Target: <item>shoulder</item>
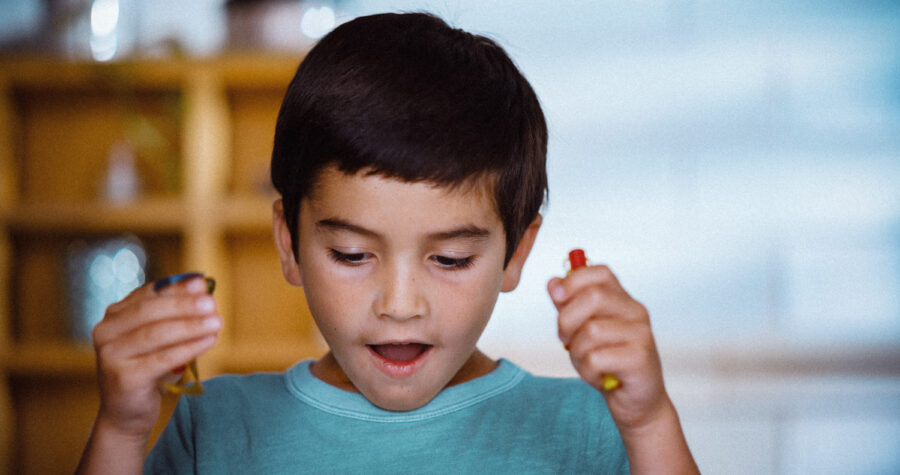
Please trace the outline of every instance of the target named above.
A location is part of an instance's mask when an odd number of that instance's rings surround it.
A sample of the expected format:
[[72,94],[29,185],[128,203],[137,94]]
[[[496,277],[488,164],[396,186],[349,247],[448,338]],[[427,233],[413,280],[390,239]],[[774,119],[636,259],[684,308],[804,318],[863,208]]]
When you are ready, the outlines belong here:
[[285,377],[285,373],[281,372],[271,372],[269,373],[256,373],[236,375],[237,374],[228,374],[214,377],[208,380],[203,383],[206,390],[204,395],[219,396],[226,394],[232,394],[236,391],[240,393],[255,392],[277,391],[284,390],[285,385],[284,381]]
[[605,400],[600,392],[580,379],[574,378],[568,378],[537,376],[527,373],[516,389],[516,393],[520,396],[538,400],[541,406],[593,406],[600,410],[606,410]]
[[573,424],[577,426],[587,426],[607,432],[613,430],[617,432],[602,393],[580,379],[537,376],[520,369],[522,375],[516,386],[496,399],[497,405],[508,407],[521,413],[525,412],[549,425],[562,425]]
[[286,388],[285,379],[285,373],[255,373],[243,375],[224,375],[215,377],[203,382],[205,392],[201,395],[181,398],[178,405],[183,415],[191,414],[191,419],[198,423],[202,421],[209,422],[215,421],[223,414],[248,414],[266,410],[281,399],[289,398],[289,393]]
[[520,440],[527,440],[531,451],[549,450],[548,459],[563,453],[559,467],[568,467],[561,472],[579,472],[601,468],[602,473],[627,473],[627,458],[621,438],[602,393],[580,379],[536,376],[526,372],[517,385],[493,401],[488,411],[506,414],[508,420],[514,421],[510,437]]

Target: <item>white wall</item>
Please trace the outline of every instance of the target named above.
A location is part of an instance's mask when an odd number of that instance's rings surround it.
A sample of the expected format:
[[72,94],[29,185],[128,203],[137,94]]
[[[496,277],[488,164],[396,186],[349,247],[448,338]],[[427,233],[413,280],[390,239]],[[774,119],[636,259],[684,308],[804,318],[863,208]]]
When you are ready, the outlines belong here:
[[550,126],[550,199],[545,221],[519,290],[503,297],[483,339],[483,348],[493,355],[505,355],[542,374],[574,374],[556,338],[555,313],[543,287],[550,276],[562,274],[562,262],[570,247],[584,247],[592,260],[610,264],[630,292],[649,307],[662,352],[669,388],[681,412],[687,436],[704,473],[898,473],[900,467],[900,229],[900,4],[888,2],[759,2],[687,0],[624,2],[494,2],[442,1],[359,1],[348,4],[347,15],[397,9],[434,11],[454,25],[495,37],[517,61],[541,97]]

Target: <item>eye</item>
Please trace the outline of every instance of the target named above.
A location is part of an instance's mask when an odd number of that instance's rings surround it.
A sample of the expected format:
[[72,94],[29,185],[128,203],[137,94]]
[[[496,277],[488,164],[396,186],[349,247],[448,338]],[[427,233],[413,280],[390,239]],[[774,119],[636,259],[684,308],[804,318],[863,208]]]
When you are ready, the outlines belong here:
[[454,258],[436,255],[438,256],[432,256],[432,260],[437,263],[439,267],[450,270],[460,270],[468,268],[473,264],[475,256],[469,256],[462,258]]
[[372,256],[370,253],[343,253],[334,249],[328,249],[329,257],[336,262],[349,265],[361,265]]

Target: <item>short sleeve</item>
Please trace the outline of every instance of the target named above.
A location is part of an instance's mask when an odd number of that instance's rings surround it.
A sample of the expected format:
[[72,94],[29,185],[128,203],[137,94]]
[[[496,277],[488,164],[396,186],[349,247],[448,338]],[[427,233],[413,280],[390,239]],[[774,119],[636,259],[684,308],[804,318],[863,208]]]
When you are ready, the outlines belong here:
[[166,427],[145,460],[143,474],[190,474],[195,473],[193,437],[193,429],[188,398],[182,397],[176,406],[175,410]]

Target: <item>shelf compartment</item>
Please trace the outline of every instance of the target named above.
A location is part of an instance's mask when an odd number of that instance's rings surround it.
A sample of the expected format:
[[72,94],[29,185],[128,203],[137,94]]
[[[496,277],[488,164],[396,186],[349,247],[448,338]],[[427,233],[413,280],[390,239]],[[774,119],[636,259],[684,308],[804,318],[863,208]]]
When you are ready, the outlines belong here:
[[81,203],[65,202],[59,203],[20,203],[13,208],[0,211],[0,222],[5,222],[10,228],[21,231],[60,233],[110,233],[126,230],[137,233],[178,233],[184,228],[187,212],[184,202],[176,198],[142,199],[133,204],[115,205],[95,202]]
[[[289,284],[283,278],[275,245],[270,235],[262,234],[228,234],[227,241],[229,264],[229,277],[232,287],[233,310],[227,323],[231,344],[237,348],[252,348],[240,356],[248,358],[247,369],[262,369],[266,361],[280,364],[295,348],[298,356],[305,357],[321,354],[323,349],[317,328],[308,309],[303,289]],[[242,365],[237,356],[228,357],[227,366],[234,368]],[[264,350],[264,346],[283,349]]]
[[13,345],[6,357],[8,371],[14,375],[49,376],[61,376],[65,377],[78,376],[94,376],[96,372],[95,355],[92,348],[89,344],[75,344],[69,341],[55,341],[33,342],[23,344]]
[[277,86],[265,87],[228,87],[227,94],[232,133],[231,150],[231,174],[228,186],[229,192],[237,194],[246,193],[266,194],[273,192],[269,173],[275,128],[277,117],[290,77],[286,76]]
[[224,229],[235,234],[255,234],[259,237],[265,236],[271,239],[272,231],[272,209],[273,203],[278,197],[274,193],[269,195],[247,194],[233,196],[219,204],[217,214],[219,221]]
[[15,430],[16,454],[14,473],[27,474],[61,473],[75,468],[88,438],[99,403],[96,379],[92,377],[80,378],[65,377],[53,378],[13,375],[10,379],[10,390],[17,417]]
[[[69,322],[66,264],[69,249],[74,245],[101,242],[109,238],[117,238],[125,234],[55,234],[16,231],[12,233],[12,275],[17,276],[11,287],[12,297],[12,340],[20,344],[69,340],[71,333]],[[139,239],[147,254],[146,280],[151,281],[158,277],[178,272],[182,269],[181,256],[182,238],[175,234],[138,234]]]
[[13,127],[13,152],[19,172],[19,201],[34,202],[86,202],[102,197],[109,163],[108,155],[116,143],[128,143],[136,157],[135,166],[142,196],[174,196],[181,189],[181,118],[183,106],[182,93],[177,89],[135,90],[126,85],[120,90],[111,90],[101,83],[84,88],[43,90],[31,84],[21,85],[14,84],[11,88],[13,113],[16,121]]

